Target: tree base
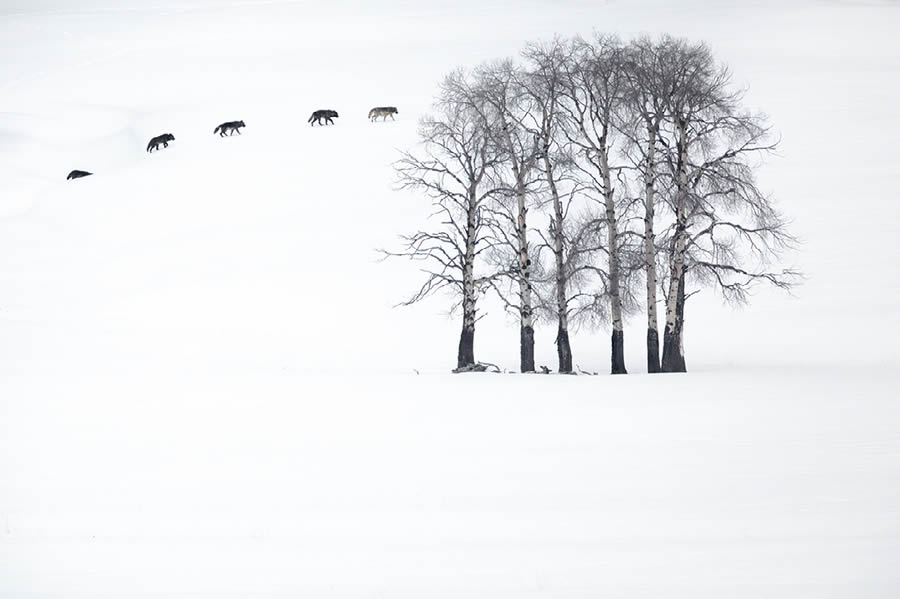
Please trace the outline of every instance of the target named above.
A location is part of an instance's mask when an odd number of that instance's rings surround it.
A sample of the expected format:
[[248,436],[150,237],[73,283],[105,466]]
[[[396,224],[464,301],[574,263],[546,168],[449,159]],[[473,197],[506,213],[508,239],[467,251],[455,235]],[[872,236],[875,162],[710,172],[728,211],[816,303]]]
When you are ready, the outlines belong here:
[[474,351],[474,328],[470,329],[463,327],[460,337],[458,352],[457,368],[464,368],[475,364]]
[[524,326],[520,328],[520,366],[521,372],[535,372],[534,349],[534,331],[532,327],[528,326]]
[[681,351],[681,340],[679,335],[664,333],[664,344],[663,355],[661,365],[661,371],[669,373],[676,372],[686,372],[686,366],[684,357]]
[[659,338],[657,330],[648,327],[647,336],[647,363],[648,373],[656,373],[661,372],[659,350]]
[[572,373],[573,369],[572,362],[572,354],[568,331],[559,326],[556,340],[559,364],[558,372],[567,374]]
[[615,330],[612,332],[611,343],[612,348],[611,357],[611,374],[627,374],[624,358],[624,332],[620,330]]

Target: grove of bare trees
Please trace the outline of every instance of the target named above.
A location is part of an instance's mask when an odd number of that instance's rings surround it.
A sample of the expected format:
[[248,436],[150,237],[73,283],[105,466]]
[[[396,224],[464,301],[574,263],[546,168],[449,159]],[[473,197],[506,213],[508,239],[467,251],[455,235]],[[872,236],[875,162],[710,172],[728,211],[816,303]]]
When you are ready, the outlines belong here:
[[406,257],[421,263],[425,281],[405,303],[414,303],[438,291],[446,291],[463,314],[456,368],[465,369],[476,366],[474,347],[478,297],[491,292],[520,324],[520,371],[534,372],[535,325],[539,320],[555,325],[559,373],[573,373],[572,327],[609,328],[610,373],[626,374],[624,321],[643,310],[647,323],[646,350],[648,372],[686,372],[683,336],[687,299],[704,287],[714,288],[726,302],[746,303],[753,286],[764,284],[786,289],[798,283],[798,271],[773,266],[795,242],[773,200],[756,183],[756,168],[777,147],[765,117],[747,109],[727,67],[716,60],[707,45],[671,37],[628,41],[600,34],[526,45],[519,58],[495,61],[449,74],[441,84],[432,114],[419,121],[420,146],[403,154],[395,165],[400,187],[420,193],[432,203],[435,212],[421,230],[402,237],[402,247],[385,255]]

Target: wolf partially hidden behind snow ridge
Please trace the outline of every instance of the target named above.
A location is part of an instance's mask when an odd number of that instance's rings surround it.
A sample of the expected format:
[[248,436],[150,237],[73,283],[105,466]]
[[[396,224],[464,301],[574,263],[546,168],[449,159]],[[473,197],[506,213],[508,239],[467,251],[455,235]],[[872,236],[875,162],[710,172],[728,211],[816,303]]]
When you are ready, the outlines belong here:
[[80,178],[92,175],[93,173],[76,169],[71,171],[68,175],[66,179],[69,180]]
[[323,109],[314,111],[308,121],[312,126],[315,122],[321,125],[324,118],[326,124],[330,123],[334,125],[332,118],[338,118],[339,116],[336,111],[329,109]]
[[170,133],[166,133],[153,138],[149,141],[147,148],[147,152],[151,152],[154,150],[158,150],[158,147],[161,143],[164,147],[168,147],[168,142],[175,140],[174,136]]
[[232,121],[223,123],[215,128],[214,133],[219,133],[220,136],[225,136],[230,130],[229,136],[234,134],[235,130],[240,136],[240,128],[246,126],[243,120],[238,121]]
[[398,114],[398,108],[391,106],[386,107],[376,107],[371,109],[368,114],[369,121],[375,121],[380,115],[385,121],[388,115],[394,120],[394,114]]

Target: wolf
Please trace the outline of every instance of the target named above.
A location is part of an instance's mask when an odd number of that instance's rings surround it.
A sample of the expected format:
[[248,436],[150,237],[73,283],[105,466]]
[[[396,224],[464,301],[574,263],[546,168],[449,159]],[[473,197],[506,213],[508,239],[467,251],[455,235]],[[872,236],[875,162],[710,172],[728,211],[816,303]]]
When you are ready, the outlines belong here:
[[68,175],[66,179],[69,180],[80,178],[92,175],[93,173],[76,169],[71,171]]
[[375,121],[380,115],[385,121],[387,116],[391,116],[392,120],[395,120],[393,115],[398,113],[398,108],[391,106],[386,107],[376,107],[371,109],[368,114],[369,121]]
[[149,141],[147,148],[147,152],[152,152],[152,150],[158,150],[158,147],[161,143],[164,147],[168,147],[168,142],[175,140],[174,136],[170,133],[166,133],[153,138]]
[[219,133],[220,136],[225,136],[226,132],[230,131],[229,135],[233,135],[233,132],[238,132],[240,136],[240,128],[246,126],[243,120],[238,121],[234,121],[228,122],[223,123],[215,128],[214,133]]
[[330,123],[334,125],[332,118],[338,118],[339,116],[336,111],[329,109],[321,109],[313,112],[308,121],[312,126],[315,122],[321,125],[324,118],[326,124]]

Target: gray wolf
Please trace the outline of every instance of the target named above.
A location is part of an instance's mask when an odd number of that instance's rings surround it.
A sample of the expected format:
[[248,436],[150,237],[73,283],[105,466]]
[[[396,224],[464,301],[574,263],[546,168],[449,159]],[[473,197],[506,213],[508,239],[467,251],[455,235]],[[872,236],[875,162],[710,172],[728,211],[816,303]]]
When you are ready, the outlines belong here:
[[243,120],[238,121],[232,121],[223,123],[215,128],[214,133],[219,133],[220,136],[225,136],[228,131],[231,136],[235,131],[240,134],[240,128],[246,126]]
[[329,109],[323,109],[314,111],[308,121],[312,125],[314,121],[322,126],[322,121],[324,118],[326,124],[330,123],[334,125],[332,118],[338,118],[339,116],[336,111]]
[[385,107],[376,107],[371,109],[368,114],[368,118],[372,121],[376,120],[380,115],[385,121],[387,116],[391,116],[392,120],[395,120],[394,115],[398,113],[398,108],[391,106]]
[[166,133],[153,138],[152,138],[148,144],[147,149],[148,152],[152,152],[154,150],[158,150],[158,147],[161,143],[164,147],[168,147],[168,142],[175,140],[174,136],[170,133]]
[[68,175],[66,179],[69,180],[80,178],[92,175],[93,173],[76,169],[71,171]]

